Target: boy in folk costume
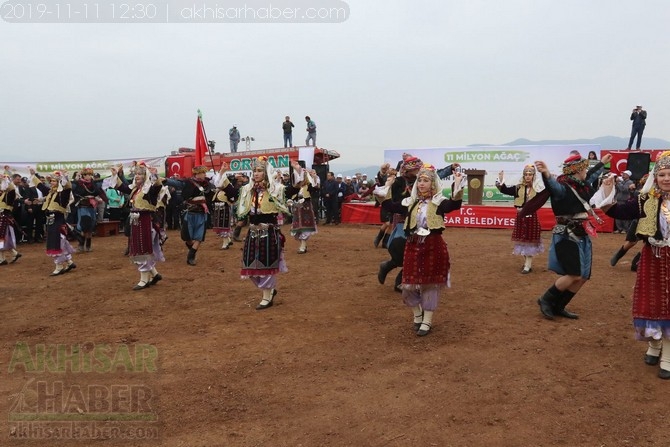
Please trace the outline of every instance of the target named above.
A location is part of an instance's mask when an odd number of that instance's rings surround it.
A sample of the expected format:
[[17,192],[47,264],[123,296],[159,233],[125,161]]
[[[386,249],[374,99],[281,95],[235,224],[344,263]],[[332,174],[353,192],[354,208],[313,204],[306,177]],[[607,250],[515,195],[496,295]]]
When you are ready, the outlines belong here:
[[318,184],[316,178],[316,172],[303,169],[297,161],[293,161],[291,164],[293,168],[292,186],[286,194],[292,198],[289,202],[293,218],[290,233],[300,244],[297,254],[303,254],[307,252],[307,241],[312,235],[317,233],[316,219],[315,217],[311,195],[318,191]]
[[[438,304],[441,288],[449,286],[450,259],[447,246],[442,236],[444,229],[444,215],[461,208],[464,182],[464,176],[459,172],[454,175],[453,190],[449,198],[445,197],[439,183],[439,176],[432,166],[424,164],[419,171],[410,196],[398,203],[388,200],[382,201],[382,206],[395,213],[404,213],[406,217],[404,228],[406,239],[404,253],[401,288],[404,303],[413,310],[413,329],[418,336],[425,336],[431,331],[433,314]],[[390,187],[396,179],[390,175],[385,186]]]
[[80,172],[81,178],[73,182],[73,193],[76,201],[77,211],[77,233],[80,243],[78,251],[83,252],[83,251],[90,252],[91,250],[92,235],[97,219],[97,208],[98,204],[97,197],[108,204],[108,199],[105,192],[98,183],[93,181],[94,172],[92,168],[85,168]]
[[233,245],[233,233],[237,222],[235,218],[233,207],[237,196],[237,192],[231,184],[225,173],[229,166],[224,161],[219,171],[212,180],[212,182],[216,188],[213,199],[212,228],[215,234],[219,237],[223,239],[222,249],[227,250]]
[[632,307],[633,321],[636,339],[649,342],[644,361],[647,365],[661,365],[657,376],[665,380],[670,379],[670,291],[668,287],[670,277],[670,150],[659,154],[654,167],[636,200],[616,204],[614,181],[612,177],[604,179],[595,204],[604,210],[611,217],[621,219],[638,219],[636,234],[644,243],[637,268]]
[[21,198],[16,184],[10,176],[6,173],[0,177],[0,265],[5,265],[16,262],[22,255],[16,251],[16,235],[14,229],[16,223],[13,216],[14,204],[16,200]]
[[[513,254],[524,256],[524,264],[521,274],[527,274],[532,271],[532,264],[533,256],[540,254],[545,250],[541,238],[541,229],[538,217],[536,211],[526,215],[518,214],[515,219],[515,223],[512,235],[512,240],[515,244]],[[504,178],[504,172],[500,171],[496,182],[496,186],[501,193],[514,197],[514,204],[515,208],[520,209],[530,200],[540,192],[545,189],[541,177],[536,175],[536,170],[534,165],[528,165],[524,167],[522,177],[516,185],[512,186],[506,186]]]
[[537,170],[541,173],[546,189],[529,202],[520,210],[520,214],[527,215],[536,210],[551,196],[551,206],[556,219],[549,254],[548,268],[561,276],[553,283],[537,301],[544,318],[553,319],[556,315],[571,319],[578,319],[578,315],[566,310],[567,305],[591,276],[592,246],[589,234],[595,234],[595,229],[589,220],[590,215],[599,221],[588,202],[595,193],[592,185],[599,175],[603,166],[611,160],[611,154],[606,155],[589,170],[589,160],[583,158],[578,154],[568,156],[563,165],[563,173],[556,178],[552,177],[547,165],[541,161],[534,162]]
[[136,166],[133,182],[130,186],[126,183],[122,171],[112,168],[112,175],[111,180],[117,190],[129,195],[130,210],[129,221],[130,233],[128,245],[129,249],[129,256],[132,262],[136,264],[140,273],[140,281],[134,286],[133,290],[141,290],[155,284],[163,278],[156,268],[156,261],[165,262],[161,246],[159,229],[154,223],[154,215],[162,188],[163,179],[157,177],[155,168],[148,168],[142,161]]
[[66,172],[56,171],[52,174],[46,176],[50,186],[48,189],[36,175],[35,171],[31,167],[32,184],[42,192],[45,198],[42,207],[46,217],[46,254],[51,256],[55,264],[55,268],[50,276],[57,276],[68,272],[77,267],[72,259],[72,255],[75,251],[67,239],[69,228],[66,221],[67,209],[72,197],[72,186]]
[[249,230],[245,238],[244,243],[241,276],[250,279],[262,292],[262,299],[256,309],[261,310],[271,307],[276,293],[277,273],[288,271],[284,258],[283,252],[285,239],[277,222],[277,215],[288,212],[285,202],[285,188],[282,183],[274,181],[273,168],[268,162],[266,157],[260,157],[254,160],[251,181],[240,189],[237,212],[239,219],[249,218]]

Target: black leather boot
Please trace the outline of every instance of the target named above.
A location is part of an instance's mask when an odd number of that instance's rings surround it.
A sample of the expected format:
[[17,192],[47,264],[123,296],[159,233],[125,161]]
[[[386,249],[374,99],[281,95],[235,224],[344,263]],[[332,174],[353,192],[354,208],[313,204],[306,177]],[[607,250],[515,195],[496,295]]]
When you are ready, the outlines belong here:
[[395,279],[394,287],[394,291],[401,293],[402,293],[401,285],[402,283],[402,272],[403,274],[402,268],[399,273],[397,275]]
[[580,317],[576,314],[568,311],[565,308],[576,294],[567,290],[562,292],[557,301],[557,303],[554,309],[554,314],[566,318],[573,319],[577,319]]
[[641,256],[641,252],[638,252],[633,259],[631,263],[631,271],[637,271],[638,264]]
[[553,284],[537,301],[537,302],[540,307],[541,312],[545,318],[553,320],[555,315],[554,313],[554,309],[558,302],[559,297],[561,293]]
[[390,236],[390,234],[385,234],[382,239],[382,248],[388,248],[388,243]]
[[382,262],[380,265],[378,273],[378,280],[380,284],[384,284],[385,280],[387,276],[390,271],[397,267],[393,260],[387,260],[389,261]]
[[614,254],[610,260],[610,264],[611,266],[615,266],[621,258],[625,255],[626,251],[622,247]]
[[196,261],[195,260],[197,250],[192,248],[189,248],[188,254],[187,257],[187,264],[194,266],[196,265]]
[[384,231],[382,230],[380,230],[375,238],[373,243],[374,243],[375,248],[379,248],[378,247],[384,236]]

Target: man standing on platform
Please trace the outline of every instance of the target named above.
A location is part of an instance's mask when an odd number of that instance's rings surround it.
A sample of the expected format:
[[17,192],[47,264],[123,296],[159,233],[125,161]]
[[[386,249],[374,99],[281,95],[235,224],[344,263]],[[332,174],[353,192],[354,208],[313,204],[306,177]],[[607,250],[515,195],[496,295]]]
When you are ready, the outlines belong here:
[[632,127],[630,139],[628,145],[627,150],[631,149],[633,142],[636,136],[637,136],[636,150],[640,150],[642,135],[646,126],[646,122],[647,112],[643,110],[641,105],[637,105],[633,110],[631,114],[630,119],[632,122]]

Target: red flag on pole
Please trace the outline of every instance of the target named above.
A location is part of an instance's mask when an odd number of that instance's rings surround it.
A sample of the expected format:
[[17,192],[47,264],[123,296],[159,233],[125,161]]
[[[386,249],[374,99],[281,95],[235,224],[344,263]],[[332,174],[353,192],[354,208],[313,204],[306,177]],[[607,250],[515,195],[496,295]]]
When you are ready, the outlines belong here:
[[195,156],[195,161],[197,166],[202,166],[205,162],[205,157],[208,150],[208,146],[203,122],[202,121],[202,114],[200,110],[198,110],[198,115],[196,131]]

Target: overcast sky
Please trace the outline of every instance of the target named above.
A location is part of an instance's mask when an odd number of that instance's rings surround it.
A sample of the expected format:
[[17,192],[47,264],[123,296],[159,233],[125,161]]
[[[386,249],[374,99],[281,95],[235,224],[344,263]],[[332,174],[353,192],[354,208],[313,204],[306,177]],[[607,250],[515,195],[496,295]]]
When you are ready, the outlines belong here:
[[[286,114],[295,122],[294,142],[305,142],[305,115],[311,115],[318,127],[317,145],[340,152],[344,163],[381,164],[384,149],[501,144],[523,137],[532,140],[590,138],[607,135],[629,137],[631,108],[639,103],[649,112],[645,136],[670,139],[670,57],[670,4],[665,0],[624,1],[614,0],[442,0],[436,1],[348,0],[349,18],[339,23],[242,23],[148,24],[144,23],[34,24],[0,22],[0,160],[5,161],[46,161],[159,156],[181,147],[194,147],[197,108],[202,110],[208,138],[217,141],[217,150],[228,151],[228,129],[236,122],[243,136],[255,136],[254,149],[283,146],[281,124]],[[283,5],[305,5],[307,0],[284,0]],[[208,0],[212,7],[233,2]],[[329,6],[327,0],[308,3]]]

